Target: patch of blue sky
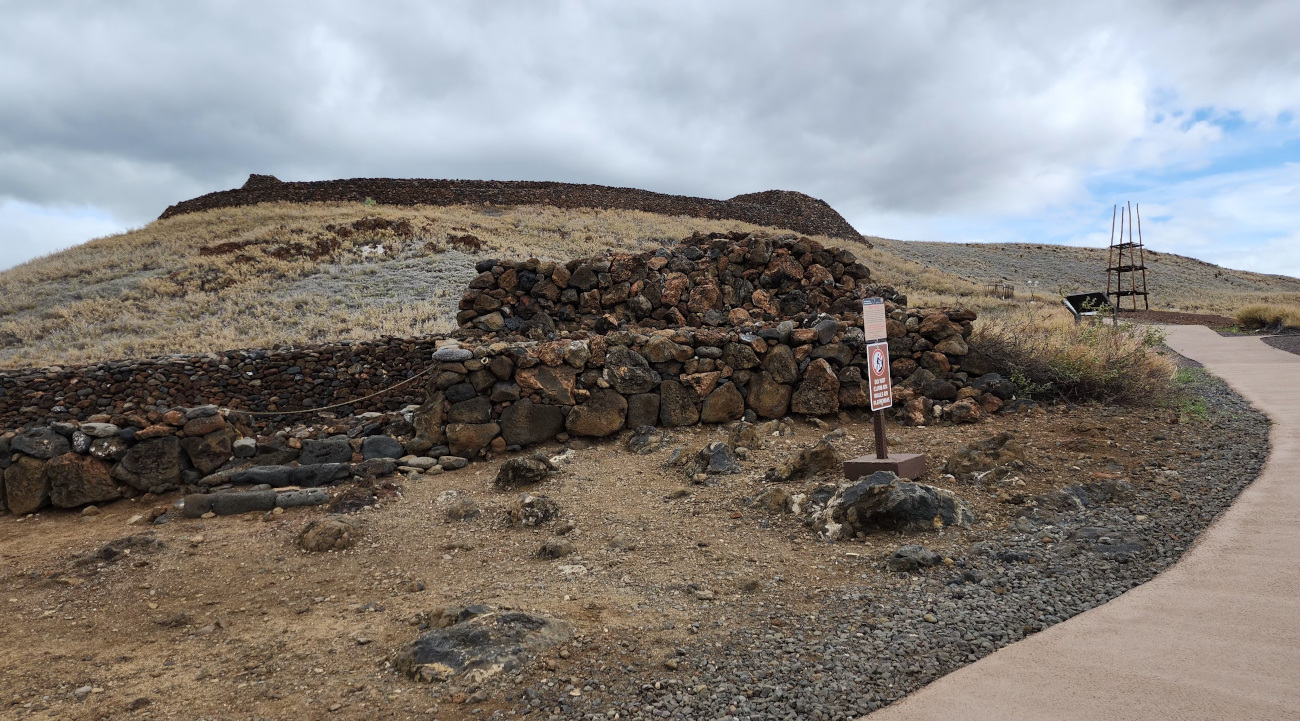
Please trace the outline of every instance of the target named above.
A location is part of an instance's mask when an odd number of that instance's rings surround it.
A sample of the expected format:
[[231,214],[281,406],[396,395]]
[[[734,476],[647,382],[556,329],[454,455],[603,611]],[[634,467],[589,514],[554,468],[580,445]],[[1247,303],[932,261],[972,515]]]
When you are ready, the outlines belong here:
[[121,232],[127,229],[127,225],[101,209],[91,206],[43,206],[13,199],[2,199],[0,203],[0,270],[18,265],[34,258],[64,249],[91,239]]

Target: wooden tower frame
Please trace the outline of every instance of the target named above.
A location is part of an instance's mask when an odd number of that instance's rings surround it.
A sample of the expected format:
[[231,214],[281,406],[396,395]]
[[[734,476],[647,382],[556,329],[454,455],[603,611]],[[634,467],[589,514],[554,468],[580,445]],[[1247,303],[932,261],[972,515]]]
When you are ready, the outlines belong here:
[[[1126,208],[1113,206],[1111,243],[1108,256],[1107,299],[1111,300],[1116,311],[1122,310],[1122,298],[1131,297],[1132,312],[1138,311],[1137,300],[1140,295],[1143,302],[1143,309],[1149,309],[1145,260],[1140,225],[1140,208],[1135,216],[1133,207],[1130,202]],[[1137,242],[1133,241],[1133,230],[1135,223],[1137,227]],[[1119,234],[1115,233],[1116,217],[1119,222]],[[1128,240],[1124,238],[1126,221],[1128,228]]]

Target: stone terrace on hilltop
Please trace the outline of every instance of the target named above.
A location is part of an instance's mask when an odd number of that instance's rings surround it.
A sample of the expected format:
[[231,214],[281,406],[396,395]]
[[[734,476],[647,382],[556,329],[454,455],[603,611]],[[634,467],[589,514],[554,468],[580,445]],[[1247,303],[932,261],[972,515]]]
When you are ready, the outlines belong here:
[[664,215],[736,220],[804,233],[868,242],[841,216],[825,202],[798,192],[774,190],[737,196],[725,201],[657,193],[638,189],[553,182],[409,179],[356,179],[303,182],[283,182],[272,176],[252,174],[242,188],[211,193],[168,207],[159,219],[215,208],[241,206],[267,202],[361,202],[367,199],[387,205],[546,205],[563,208],[595,208],[637,210]]

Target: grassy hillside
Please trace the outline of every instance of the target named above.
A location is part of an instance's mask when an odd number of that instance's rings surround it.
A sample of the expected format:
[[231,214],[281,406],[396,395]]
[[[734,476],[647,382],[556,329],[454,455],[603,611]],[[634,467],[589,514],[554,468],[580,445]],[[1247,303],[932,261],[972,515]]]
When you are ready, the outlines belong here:
[[[1063,292],[1106,290],[1107,249],[1033,244],[961,244],[894,240],[870,238],[880,252],[960,276],[976,283],[1010,282],[1022,294],[1029,291],[1028,281],[1038,280],[1038,295],[1053,298]],[[1189,257],[1147,251],[1147,283],[1152,309],[1231,315],[1239,308],[1253,304],[1300,305],[1300,279],[1227,269]]]
[[[735,221],[659,215],[631,210],[560,209],[547,206],[392,206],[355,203],[263,204],[180,215],[53,254],[0,273],[0,367],[39,366],[180,352],[195,353],[385,335],[411,335],[450,331],[459,294],[474,275],[473,262],[484,257],[571,259],[607,249],[638,250],[681,239],[695,231],[763,230],[789,232]],[[872,269],[874,280],[907,292],[913,305],[960,305],[999,315],[1028,301],[1026,292],[1009,302],[990,296],[984,283],[1010,281],[1024,292],[1026,279],[1039,279],[1040,309],[1052,309],[1057,292],[1105,286],[1103,250],[1042,245],[965,245],[872,239],[876,246],[818,236],[820,242],[850,249]],[[1148,254],[1153,307],[1228,314],[1259,302],[1300,308],[1300,279],[1227,270],[1178,255]]]
[[[738,221],[664,216],[629,210],[560,209],[543,206],[369,206],[359,203],[301,204],[275,203],[191,213],[156,221],[138,230],[98,239],[0,273],[0,367],[34,366],[181,352],[207,352],[232,348],[447,331],[454,326],[455,305],[479,257],[567,259],[606,249],[637,250],[702,232],[764,229]],[[868,250],[865,244],[854,243],[855,252]],[[847,245],[821,236],[819,242]]]

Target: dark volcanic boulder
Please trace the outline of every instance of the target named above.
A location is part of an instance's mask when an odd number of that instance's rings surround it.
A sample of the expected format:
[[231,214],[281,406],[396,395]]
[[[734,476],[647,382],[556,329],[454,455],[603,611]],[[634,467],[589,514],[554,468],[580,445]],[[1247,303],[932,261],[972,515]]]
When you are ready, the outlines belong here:
[[478,684],[499,673],[512,671],[518,668],[538,652],[568,641],[573,635],[572,626],[566,622],[517,611],[488,611],[484,611],[452,625],[426,633],[399,650],[394,657],[394,668],[412,679],[421,682],[448,681],[459,675],[469,683]]
[[10,512],[19,515],[35,512],[49,503],[50,484],[45,472],[46,461],[29,456],[23,455],[4,471],[5,496]]
[[180,444],[193,465],[201,474],[206,475],[215,471],[232,457],[232,446],[229,432],[224,430],[218,430],[202,436],[188,437],[181,439]]
[[350,461],[353,453],[348,440],[340,438],[322,440],[306,439],[302,441],[302,449],[298,459],[301,464],[307,465],[329,463],[345,463]]
[[500,419],[501,433],[507,445],[518,445],[522,446],[551,440],[564,429],[565,418],[559,406],[534,404],[531,400],[524,399],[512,404],[502,411]]
[[859,483],[842,486],[828,503],[824,522],[817,525],[828,538],[851,538],[857,533],[880,531],[933,530],[945,526],[967,526],[974,521],[974,513],[967,504],[950,491],[927,485],[901,481],[892,473],[880,470]]
[[712,423],[721,423],[739,419],[743,416],[745,407],[745,400],[734,383],[727,383],[718,387],[703,400],[700,418],[703,422]]
[[891,570],[909,572],[939,564],[943,560],[939,555],[919,545],[911,544],[899,547],[886,560],[887,567]]
[[565,426],[569,433],[579,436],[594,436],[601,437],[609,435],[622,428],[627,414],[628,403],[621,394],[609,389],[600,389],[593,392],[587,401],[574,407],[568,415]]
[[834,371],[826,360],[818,358],[810,363],[798,388],[793,395],[790,409],[794,412],[809,415],[822,415],[839,412],[839,393],[840,383]]
[[700,419],[699,411],[694,403],[692,392],[676,381],[664,381],[660,386],[661,399],[660,404],[660,420],[662,425],[670,427],[696,424]]
[[838,453],[827,441],[821,440],[812,447],[803,449],[794,457],[775,467],[769,468],[764,479],[773,482],[785,482],[814,476],[842,472],[843,465]]
[[47,460],[71,451],[71,447],[67,438],[53,430],[46,428],[33,428],[18,434],[10,442],[10,448],[12,452],[20,452],[41,460]]
[[512,458],[502,463],[494,482],[495,487],[500,490],[512,490],[520,487],[538,483],[546,479],[552,470],[551,465],[542,458]]
[[113,467],[112,476],[140,490],[145,491],[162,484],[175,484],[179,482],[184,463],[183,454],[179,439],[174,436],[165,436],[144,441],[131,448],[119,463]]
[[653,389],[659,382],[659,375],[651,369],[647,360],[639,354],[625,346],[614,346],[606,352],[604,376],[606,380],[614,390],[624,395],[645,393]]
[[768,418],[779,418],[785,416],[788,410],[792,390],[791,386],[776,382],[773,375],[766,370],[752,375],[748,386],[747,405],[760,416]]
[[49,494],[52,505],[62,508],[72,508],[87,504],[113,500],[120,497],[117,485],[110,476],[110,467],[104,461],[74,453],[68,453],[55,458],[46,463],[45,472],[49,482]]
[[628,408],[625,424],[627,428],[638,429],[644,426],[652,426],[657,425],[659,417],[660,396],[656,393],[642,393],[633,395],[628,398]]

